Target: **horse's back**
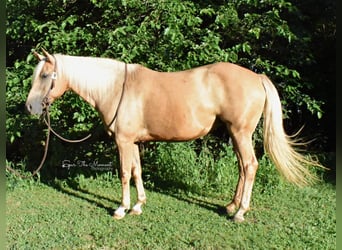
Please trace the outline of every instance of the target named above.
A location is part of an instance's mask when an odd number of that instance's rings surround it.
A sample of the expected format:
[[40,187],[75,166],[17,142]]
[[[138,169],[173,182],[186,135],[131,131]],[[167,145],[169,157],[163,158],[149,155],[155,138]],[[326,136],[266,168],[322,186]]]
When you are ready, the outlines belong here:
[[135,79],[134,87],[137,91],[155,95],[156,94],[161,93],[165,95],[169,94],[176,98],[178,96],[189,97],[195,95],[199,97],[207,95],[213,95],[216,99],[217,93],[224,94],[221,98],[228,98],[227,94],[236,96],[236,92],[243,92],[252,90],[257,91],[262,90],[259,75],[248,69],[235,64],[224,62],[220,62],[187,70],[175,72],[159,72],[141,66],[137,71]]

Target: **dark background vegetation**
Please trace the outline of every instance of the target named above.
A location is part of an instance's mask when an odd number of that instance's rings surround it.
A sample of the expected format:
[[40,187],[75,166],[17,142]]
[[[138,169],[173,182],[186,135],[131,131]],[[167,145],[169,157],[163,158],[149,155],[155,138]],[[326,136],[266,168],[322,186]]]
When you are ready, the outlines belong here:
[[[118,1],[78,0],[71,1],[57,0],[33,0],[27,1],[7,0],[7,6],[6,117],[6,152],[7,164],[19,170],[25,171],[34,169],[42,157],[45,125],[36,118],[25,114],[24,104],[31,85],[31,77],[34,67],[37,63],[31,52],[44,47],[51,53],[114,58],[129,63],[139,63],[158,71],[176,71],[220,61],[232,62],[269,76],[276,86],[281,97],[285,116],[285,128],[288,133],[294,133],[303,125],[305,126],[301,135],[307,140],[315,139],[307,149],[309,153],[318,154],[334,170],[336,117],[335,108],[335,68],[336,2],[331,0],[275,0],[257,1],[251,0],[219,1],[155,1],[122,0]],[[87,142],[75,145],[64,143],[53,137],[46,166],[42,173],[45,177],[68,176],[74,169],[61,169],[62,160],[68,159],[74,162],[78,160],[106,162],[110,159],[117,166],[113,142],[105,133],[96,112],[87,104],[70,92],[54,103],[51,110],[53,127],[64,136],[76,138],[81,137],[91,131],[94,136]],[[205,149],[211,150],[213,158],[218,158],[225,149],[221,141],[228,141],[227,133],[219,128],[211,137],[188,144],[198,155]],[[141,145],[144,164],[149,166],[144,175],[154,172],[153,160],[156,164],[163,161],[155,152],[162,154],[168,146],[160,143]],[[254,136],[259,156],[263,154],[261,141],[262,131],[259,126]]]

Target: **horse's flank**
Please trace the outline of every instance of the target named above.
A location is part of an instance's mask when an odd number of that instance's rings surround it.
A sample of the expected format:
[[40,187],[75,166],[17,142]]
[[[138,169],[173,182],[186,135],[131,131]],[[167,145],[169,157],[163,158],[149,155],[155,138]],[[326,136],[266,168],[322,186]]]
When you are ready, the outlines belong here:
[[[135,73],[135,80],[127,81],[127,88],[133,88],[125,97],[122,104],[124,108],[119,110],[120,121],[128,119],[127,114],[132,114],[140,116],[137,120],[141,121],[141,124],[130,124],[129,120],[122,124],[126,131],[130,126],[132,135],[142,127],[145,129],[143,133],[135,135],[135,141],[144,140],[166,140],[179,141],[193,139],[204,135],[208,133],[217,117],[223,119],[226,124],[230,124],[234,121],[238,129],[249,126],[256,126],[257,120],[255,119],[248,121],[243,117],[249,107],[254,107],[255,116],[261,115],[263,108],[265,96],[262,85],[257,75],[252,72],[244,76],[246,78],[243,84],[236,85],[237,82],[241,82],[240,67],[229,63],[218,63],[184,71],[168,73],[157,72],[143,67],[138,68]],[[248,92],[250,88],[255,89],[254,98],[249,98],[250,94]],[[243,102],[243,106],[238,104]],[[227,81],[232,83],[230,86]]]

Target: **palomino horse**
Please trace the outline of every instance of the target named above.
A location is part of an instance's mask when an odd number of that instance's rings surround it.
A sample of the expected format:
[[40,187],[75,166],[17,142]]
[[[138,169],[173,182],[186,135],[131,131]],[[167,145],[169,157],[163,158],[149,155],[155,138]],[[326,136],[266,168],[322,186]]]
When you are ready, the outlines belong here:
[[209,133],[217,117],[225,124],[231,136],[239,164],[239,179],[233,199],[226,207],[228,214],[234,214],[234,221],[243,221],[245,213],[249,210],[253,184],[258,166],[252,143],[252,135],[262,114],[264,115],[264,147],[280,172],[287,180],[298,185],[305,185],[315,179],[306,166],[319,164],[307,159],[292,148],[296,143],[292,138],[286,135],[283,128],[281,103],[276,89],[267,76],[255,73],[247,69],[231,63],[217,63],[179,72],[157,72],[137,64],[126,64],[112,59],[70,56],[58,54],[52,55],[43,50],[43,55],[33,52],[39,61],[33,74],[32,85],[26,104],[27,110],[32,114],[42,114],[44,108],[68,90],[74,91],[98,111],[109,134],[114,137],[119,151],[122,188],[122,203],[114,213],[114,218],[122,219],[130,208],[130,181],[132,174],[137,190],[137,202],[130,211],[134,214],[142,214],[141,206],[147,201],[141,175],[141,167],[137,142],[154,140],[165,141],[182,141],[196,139]]

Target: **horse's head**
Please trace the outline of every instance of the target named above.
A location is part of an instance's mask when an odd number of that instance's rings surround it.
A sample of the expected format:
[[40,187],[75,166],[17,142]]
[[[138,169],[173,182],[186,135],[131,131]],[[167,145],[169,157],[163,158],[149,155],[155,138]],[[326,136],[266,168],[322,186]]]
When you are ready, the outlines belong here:
[[35,57],[39,60],[39,62],[34,71],[32,78],[32,87],[27,98],[26,107],[30,114],[41,115],[44,109],[51,104],[54,100],[62,95],[66,91],[67,87],[67,82],[58,75],[57,74],[57,65],[56,58],[43,49],[43,55],[41,55],[36,52],[34,52]]

